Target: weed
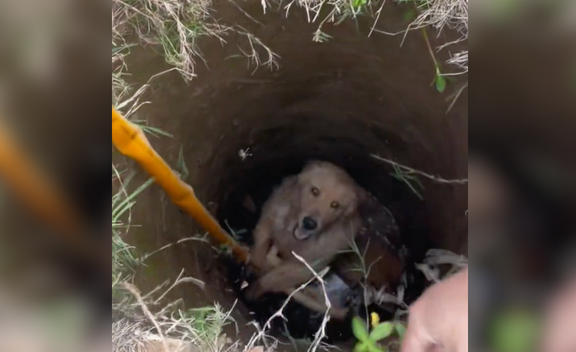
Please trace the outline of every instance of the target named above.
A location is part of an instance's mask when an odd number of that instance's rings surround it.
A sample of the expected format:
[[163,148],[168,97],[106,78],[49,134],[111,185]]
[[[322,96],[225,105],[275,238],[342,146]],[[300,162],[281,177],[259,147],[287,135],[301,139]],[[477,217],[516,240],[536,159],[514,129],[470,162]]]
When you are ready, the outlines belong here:
[[[228,34],[235,33],[242,35],[247,40],[239,50],[253,65],[277,68],[278,57],[257,38],[240,27],[222,25],[215,20],[211,8],[212,0],[181,1],[177,0],[113,0],[113,43],[112,58],[114,70],[112,79],[113,85],[113,103],[129,110],[124,114],[127,118],[146,102],[140,103],[139,99],[146,88],[142,87],[129,99],[130,88],[124,79],[127,71],[124,59],[134,45],[124,42],[125,35],[131,31],[139,38],[139,44],[148,44],[160,51],[166,62],[177,70],[185,80],[191,80],[195,75],[196,60],[204,61],[197,45],[202,38],[209,38],[225,43]],[[153,308],[158,304],[158,300],[151,300],[148,294],[136,303],[121,308],[132,318],[119,320],[124,330],[115,330],[114,336],[119,346],[123,337],[138,340],[153,334],[149,324],[154,325],[156,335],[178,338],[202,346],[201,350],[222,351],[220,339],[223,326],[230,322],[229,313],[224,312],[218,305],[191,310],[175,309],[175,305],[153,312],[149,315],[135,312],[149,305]],[[130,209],[134,206],[136,197],[150,185],[151,179],[130,193],[125,190],[133,175],[124,179],[119,192],[113,196],[113,278],[115,286],[131,277],[133,269],[150,256],[172,245],[165,246],[144,256],[137,256],[135,249],[123,240],[130,226]],[[379,14],[374,8],[385,1],[363,0],[293,0],[284,2],[287,14],[293,4],[305,9],[309,22],[319,23],[317,29],[313,34],[313,40],[322,43],[333,38],[323,29],[326,23],[338,24],[347,19],[355,20],[358,16]],[[409,181],[417,194],[418,185],[422,188],[415,171],[398,165],[394,167],[395,173]],[[373,341],[376,347],[387,331],[387,323],[378,324],[369,332],[365,326],[368,339],[363,342]],[[147,125],[146,121],[132,119],[149,135],[172,138],[169,133]],[[436,75],[434,83],[438,91],[443,92],[447,83],[440,66],[435,61]],[[178,168],[181,179],[186,179],[189,174],[181,147],[178,159]],[[406,15],[406,21],[422,21],[424,14],[415,12]],[[310,350],[316,350],[324,334],[322,329],[311,343]],[[264,330],[258,333],[249,345],[266,336],[265,325]],[[402,335],[400,325],[394,325],[394,330],[387,335]],[[436,2],[423,0],[429,4],[426,11],[431,15]],[[203,237],[194,237],[177,241],[205,241]],[[120,181],[120,173],[113,167],[113,177]],[[366,275],[371,268],[362,263],[361,269]],[[438,25],[435,18],[427,17],[430,25]],[[467,54],[464,61],[463,55],[452,60],[467,62]],[[321,274],[315,274],[315,280],[321,281]],[[129,350],[114,347],[115,351]],[[268,1],[262,0],[266,10]],[[275,316],[282,316],[282,309]],[[184,281],[178,280],[174,285]]]
[[130,53],[129,49],[135,45],[129,44],[115,45],[114,40],[112,43],[113,46],[112,51],[112,63],[114,68],[112,74],[112,99],[113,105],[117,104],[125,98],[129,93],[129,87],[124,78],[126,67],[124,62],[124,58]]
[[443,93],[446,87],[446,79],[443,75],[441,71],[440,65],[436,58],[431,46],[426,29],[427,28],[422,28],[422,33],[427,45],[427,47],[433,62],[435,70],[435,77],[432,83],[434,83],[437,91]]
[[[214,38],[223,44],[227,44],[225,37],[231,33],[237,33],[244,36],[249,41],[249,49],[239,49],[256,67],[263,65],[273,68],[278,66],[277,61],[278,57],[257,38],[240,27],[223,25],[217,22],[212,16],[212,0],[198,0],[190,1],[168,0],[113,0],[113,37],[120,42],[130,32],[134,32],[142,44],[149,45],[155,49],[160,49],[162,55],[167,63],[178,71],[187,82],[195,78],[195,68],[198,58],[206,64],[198,45],[201,38]],[[264,49],[265,54],[261,55],[256,47]]]
[[352,7],[355,11],[359,11],[365,6],[368,4],[368,0],[353,0],[352,3]]
[[402,169],[397,165],[393,165],[394,172],[390,174],[394,178],[406,184],[410,189],[419,199],[423,200],[422,196],[418,190],[419,189],[423,190],[424,188],[423,184],[418,180],[417,176],[410,172]]
[[405,325],[399,322],[380,322],[377,313],[372,313],[371,318],[370,330],[364,321],[358,317],[354,317],[352,320],[352,330],[358,341],[354,349],[355,352],[384,352],[388,350],[387,346],[383,345],[383,341],[384,341],[395,335],[401,341],[405,332]]
[[423,199],[417,189],[417,187],[424,190],[424,188],[417,176],[421,176],[434,182],[444,184],[465,185],[468,183],[468,179],[446,179],[439,176],[432,175],[419,170],[414,169],[391,160],[373,154],[372,157],[388,164],[392,166],[394,172],[390,174],[395,178],[407,184],[407,186],[421,199]]
[[[228,347],[223,331],[224,327],[235,322],[230,315],[230,311],[224,311],[218,303],[210,307],[194,309],[185,309],[177,308],[179,301],[173,302],[161,309],[156,309],[160,300],[166,296],[167,292],[179,283],[188,282],[183,279],[180,279],[164,292],[160,292],[158,288],[143,296],[132,284],[123,284],[122,288],[134,299],[128,299],[114,307],[118,317],[112,325],[113,351],[118,352],[140,350],[142,346],[151,343],[160,344],[160,350],[174,350],[165,348],[171,345],[185,346],[192,345],[202,351],[238,351],[236,344]],[[153,294],[161,294],[156,299]]]
[[[404,15],[404,19],[410,23],[404,31],[392,33],[377,29],[379,19],[386,1],[380,0],[286,0],[284,7],[287,16],[294,6],[300,7],[305,10],[308,22],[319,23],[312,40],[323,43],[333,38],[324,31],[324,24],[331,23],[337,25],[348,19],[356,20],[358,16],[363,15],[374,17],[374,22],[368,36],[375,32],[390,35],[404,34],[405,37],[410,30],[431,27],[440,32],[446,27],[461,34],[461,39],[443,45],[438,48],[439,51],[447,46],[467,40],[468,30],[468,2],[464,0],[397,0],[398,3],[406,3],[412,6]],[[468,52],[464,50],[451,56],[447,63],[457,66],[466,72],[468,68]],[[444,91],[446,82],[439,65],[435,62],[436,78],[434,82],[438,91]],[[267,0],[262,2],[267,5]]]
[[[133,247],[124,241],[124,236],[127,232],[130,226],[131,214],[131,209],[135,202],[135,198],[147,188],[154,181],[150,179],[131,193],[127,192],[126,188],[132,179],[134,173],[128,177],[122,182],[119,173],[113,165],[113,177],[120,182],[120,189],[112,198],[112,278],[113,282],[117,282],[121,277],[130,273],[141,263],[140,259],[135,255]],[[123,220],[127,214],[127,220],[126,224]]]
[[146,121],[135,119],[130,120],[130,121],[136,124],[146,133],[155,137],[162,137],[173,138],[173,135],[159,128],[147,125]]
[[189,173],[186,163],[184,159],[184,154],[183,149],[184,148],[180,147],[177,164],[177,168],[180,178],[184,180],[188,177]]

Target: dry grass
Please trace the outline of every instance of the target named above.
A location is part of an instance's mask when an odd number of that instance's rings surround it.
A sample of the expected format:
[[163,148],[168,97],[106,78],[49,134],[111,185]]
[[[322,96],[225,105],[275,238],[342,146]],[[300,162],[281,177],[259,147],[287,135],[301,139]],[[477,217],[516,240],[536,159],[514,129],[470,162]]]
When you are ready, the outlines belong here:
[[[287,16],[295,7],[301,8],[306,12],[308,21],[312,23],[318,23],[317,29],[313,35],[313,41],[323,42],[332,38],[325,30],[326,24],[338,24],[350,19],[354,20],[358,16],[365,15],[375,19],[369,35],[375,32],[388,35],[405,35],[412,30],[428,27],[432,27],[439,33],[447,29],[460,33],[460,38],[456,41],[443,44],[437,48],[438,52],[451,45],[467,40],[468,34],[468,0],[396,0],[395,2],[415,6],[415,16],[405,30],[392,33],[379,29],[379,19],[386,1],[380,0],[286,0],[275,2],[280,4],[285,11]],[[468,71],[468,51],[463,51],[455,54],[448,60],[448,64],[455,65],[464,71]],[[270,6],[271,1],[262,0],[264,11]]]
[[162,307],[161,300],[172,286],[162,293],[161,289],[166,287],[163,285],[143,296],[133,284],[123,283],[122,288],[127,294],[122,302],[113,305],[115,317],[112,327],[113,351],[118,352],[130,352],[137,351],[150,344],[159,343],[164,350],[172,352],[179,351],[178,346],[183,351],[208,351],[212,352],[229,351],[239,351],[239,343],[226,338],[223,329],[226,325],[235,323],[230,316],[230,312],[226,312],[217,304],[211,307],[195,309],[182,309],[182,301],[176,301]]
[[211,20],[210,14],[211,0],[184,1],[174,0],[140,0],[136,1],[124,0],[113,0],[113,39],[121,41],[128,36],[135,38],[144,44],[162,47],[166,61],[178,69],[183,77],[190,80],[194,77],[194,68],[197,58],[202,56],[196,45],[199,38],[203,36],[211,36],[223,41],[222,37],[229,29],[221,26]]
[[223,45],[227,43],[226,38],[230,33],[237,33],[246,37],[249,45],[245,48],[240,48],[241,53],[249,59],[252,64],[272,68],[278,67],[277,61],[278,57],[257,38],[240,27],[220,24],[212,15],[212,0],[113,0],[113,12],[112,16],[113,32],[113,43],[120,45],[126,45],[125,38],[132,37],[140,44],[149,45],[155,48],[160,47],[167,63],[179,71],[183,78],[188,81],[193,79],[195,75],[195,67],[198,60],[205,62],[202,54],[198,47],[198,42],[201,38],[206,37],[220,41]]
[[[222,330],[224,326],[231,323],[230,315],[217,304],[203,308],[183,310],[181,302],[173,302],[164,307],[159,307],[166,293],[181,283],[204,284],[193,278],[179,278],[162,294],[157,294],[166,284],[143,297],[131,283],[135,268],[153,253],[145,256],[138,254],[136,249],[129,245],[124,239],[131,225],[131,209],[138,195],[147,188],[151,181],[141,185],[131,192],[127,191],[132,175],[127,176],[113,166],[113,182],[117,183],[118,192],[112,197],[113,215],[112,291],[115,301],[113,308],[115,319],[112,327],[113,337],[113,351],[120,352],[144,351],[150,343],[160,342],[163,350],[176,351],[173,341],[181,341],[183,347],[204,351],[240,351],[239,343],[227,341]],[[125,81],[127,69],[125,59],[135,44],[127,42],[126,38],[135,36],[138,43],[162,48],[165,59],[187,80],[194,78],[194,68],[198,59],[202,60],[202,55],[197,49],[197,41],[204,36],[213,37],[225,44],[224,36],[233,30],[247,39],[248,46],[239,50],[255,66],[277,67],[277,56],[264,46],[260,40],[241,28],[220,26],[210,15],[211,1],[199,0],[188,1],[170,0],[153,0],[129,1],[113,0],[112,67],[113,104],[130,119],[140,107],[149,102],[141,100],[148,85],[139,88],[135,93]],[[166,136],[162,131],[156,130],[144,121],[140,126],[146,132]]]
[[[112,307],[114,320],[112,327],[113,352],[155,351],[151,346],[160,343],[162,350],[174,352],[179,351],[238,351],[237,345],[228,342],[223,334],[223,326],[233,323],[228,312],[224,312],[218,304],[198,309],[184,309],[181,300],[162,306],[167,294],[177,286],[183,284],[194,284],[203,289],[205,283],[192,277],[183,277],[182,273],[173,283],[166,282],[144,296],[132,283],[134,272],[139,265],[143,265],[146,259],[171,245],[165,246],[154,252],[142,255],[124,239],[131,226],[131,208],[136,202],[137,196],[151,184],[151,180],[141,185],[131,192],[127,191],[131,178],[113,167],[113,181],[118,183],[118,191],[112,198],[113,207],[112,288],[114,302]],[[205,241],[205,239],[195,237],[178,241],[191,240]]]
[[[414,21],[410,26],[416,28],[430,26],[436,29],[439,33],[446,29],[454,30],[462,36],[455,42],[446,43],[440,46],[438,50],[462,41],[466,41],[468,37],[468,0],[425,0],[419,6],[422,10]],[[468,50],[456,54],[448,60],[448,63],[455,65],[466,71],[468,70]]]
[[[234,343],[228,344],[222,332],[223,327],[231,322],[229,314],[225,312],[217,304],[209,307],[184,310],[180,301],[173,302],[164,307],[160,307],[166,294],[176,286],[183,283],[192,283],[200,286],[204,284],[193,278],[180,277],[171,285],[165,283],[146,295],[141,295],[137,288],[131,284],[136,268],[157,251],[144,255],[124,240],[132,225],[131,212],[139,194],[146,190],[153,180],[132,187],[131,182],[133,175],[112,165],[112,180],[117,189],[112,198],[112,285],[113,301],[112,348],[114,352],[193,351],[234,351],[238,350]],[[129,52],[130,45],[124,44],[112,51],[112,62],[117,65],[113,75],[113,100],[117,108],[125,113],[126,118],[132,117],[142,105],[149,103],[140,100],[149,85],[145,85],[134,93],[126,83],[123,76],[125,68],[124,59]],[[168,137],[164,132],[149,126],[144,123],[139,125],[147,133]],[[204,240],[201,238],[191,238],[190,240]],[[160,251],[170,247],[165,245]]]
[[[242,351],[259,350],[259,344],[266,346],[265,350],[270,351],[277,349],[278,341],[268,336],[268,326],[261,327],[245,347],[223,336],[223,327],[234,323],[229,314],[217,305],[185,311],[180,300],[161,307],[166,293],[183,282],[201,285],[196,279],[179,277],[172,285],[166,283],[152,292],[143,295],[131,284],[133,271],[145,258],[123,240],[130,226],[130,211],[139,193],[145,190],[151,181],[138,187],[132,192],[125,191],[130,178],[113,167],[113,181],[119,183],[119,191],[113,198],[113,291],[115,295],[113,333],[113,351],[120,352],[143,351],[149,343],[161,343],[163,349],[174,350],[173,346],[167,346],[177,339],[185,345],[201,351]],[[125,59],[136,45],[146,45],[159,49],[168,64],[187,81],[194,79],[196,65],[204,60],[198,45],[199,40],[206,38],[227,44],[226,38],[232,33],[246,37],[247,46],[239,48],[239,52],[256,68],[263,66],[270,68],[278,68],[278,57],[264,43],[241,27],[219,24],[212,11],[212,0],[113,0],[112,68],[113,103],[130,119],[142,105],[150,103],[142,100],[147,84],[134,92],[125,80],[128,70]],[[330,40],[331,36],[325,31],[327,24],[338,24],[361,15],[368,15],[374,18],[373,31],[388,34],[377,29],[382,1],[356,0],[261,0],[262,10],[267,12],[280,8],[288,15],[297,8],[306,12],[309,22],[318,24],[317,30],[311,34],[311,39],[320,42]],[[439,31],[449,28],[462,34],[462,41],[467,39],[467,0],[427,0],[414,2],[418,9],[417,15],[405,31],[393,35],[404,34],[409,30],[430,26]],[[448,61],[467,71],[467,52],[461,52]],[[322,348],[321,339],[328,316],[307,350],[314,351]],[[170,136],[147,125],[143,120],[141,126],[146,132],[165,137]],[[315,272],[315,280],[321,280],[321,275]],[[382,298],[374,291],[374,299]],[[282,316],[281,310],[275,316]]]
[[[239,26],[222,24],[215,20],[212,10],[212,0],[113,0],[112,22],[113,26],[113,46],[118,52],[113,54],[113,65],[115,72],[113,85],[116,89],[116,96],[126,93],[126,87],[121,77],[126,68],[123,59],[135,43],[128,43],[125,38],[132,38],[135,42],[161,49],[167,63],[179,71],[184,79],[191,80],[195,75],[195,66],[199,60],[205,63],[201,52],[198,48],[199,39],[206,37],[227,44],[227,36],[231,33],[236,33],[246,37],[248,45],[239,49],[240,54],[246,57],[256,68],[262,66],[273,68],[278,68],[278,56],[256,37]],[[317,29],[312,35],[312,40],[320,42],[328,41],[331,37],[325,30],[326,24],[338,24],[349,19],[353,20],[360,15],[374,17],[374,24],[370,33],[375,32],[397,35],[406,33],[411,30],[431,26],[439,32],[449,29],[461,34],[461,38],[455,42],[467,40],[468,26],[468,0],[397,0],[401,3],[415,4],[417,15],[404,31],[393,33],[377,30],[379,18],[385,1],[377,0],[261,0],[263,13],[280,8],[287,16],[297,8],[304,10],[310,23],[318,23]],[[468,61],[467,50],[452,56],[447,62],[467,71]],[[455,43],[442,44],[437,50],[441,50]]]
[[462,185],[466,186],[468,183],[468,179],[446,179],[442,177],[426,173],[401,164],[392,160],[376,155],[371,155],[373,158],[392,166],[393,172],[389,175],[406,184],[413,193],[422,200],[424,199],[418,190],[423,190],[424,187],[418,178],[418,176],[423,177],[433,182],[441,184]]

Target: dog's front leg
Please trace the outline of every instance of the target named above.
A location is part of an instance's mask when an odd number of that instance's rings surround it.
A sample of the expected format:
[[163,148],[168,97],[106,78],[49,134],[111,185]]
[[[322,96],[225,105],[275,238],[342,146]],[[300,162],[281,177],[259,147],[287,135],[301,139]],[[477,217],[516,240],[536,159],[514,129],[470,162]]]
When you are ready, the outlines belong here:
[[273,244],[272,238],[268,230],[266,230],[270,228],[268,224],[264,223],[259,223],[254,231],[254,244],[252,248],[251,255],[251,261],[254,266],[261,272],[265,272],[269,270],[271,266],[268,262],[267,257],[270,250]]
[[[281,293],[279,292],[286,293],[291,291],[314,277],[314,273],[302,263],[293,261],[287,261],[268,272],[251,285],[250,286],[246,296],[252,299],[257,299],[265,293]],[[318,261],[311,266],[317,272],[327,266],[326,261]]]
[[251,284],[246,294],[249,299],[254,300],[259,298],[266,293],[276,293],[285,292],[296,287],[309,280],[313,277],[313,274],[307,267],[300,263],[286,262],[281,265],[273,269]]

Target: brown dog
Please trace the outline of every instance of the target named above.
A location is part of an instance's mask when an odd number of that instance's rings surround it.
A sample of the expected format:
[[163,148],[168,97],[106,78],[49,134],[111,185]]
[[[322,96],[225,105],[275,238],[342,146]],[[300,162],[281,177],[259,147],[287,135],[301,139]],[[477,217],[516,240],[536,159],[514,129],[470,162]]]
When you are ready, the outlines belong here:
[[[261,271],[261,277],[249,287],[246,296],[250,299],[256,299],[268,292],[289,292],[298,286],[313,278],[313,273],[299,260],[292,253],[294,252],[302,258],[318,273],[329,265],[338,253],[347,250],[361,230],[362,220],[358,212],[359,206],[368,195],[344,170],[328,162],[313,161],[309,163],[300,174],[285,179],[264,205],[261,217],[254,231],[254,243],[251,260]],[[277,256],[280,260],[273,263],[268,259],[270,250],[277,251]]]

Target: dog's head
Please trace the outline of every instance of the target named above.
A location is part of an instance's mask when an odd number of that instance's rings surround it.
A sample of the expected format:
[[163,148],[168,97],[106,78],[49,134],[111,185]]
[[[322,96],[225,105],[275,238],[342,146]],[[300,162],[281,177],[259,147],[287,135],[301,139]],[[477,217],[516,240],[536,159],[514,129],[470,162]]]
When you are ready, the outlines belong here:
[[365,193],[345,171],[333,164],[327,162],[313,161],[308,164],[298,176],[297,180],[300,203],[297,221],[294,225],[293,235],[296,239],[302,240],[321,233],[336,222],[356,214],[359,205]]

